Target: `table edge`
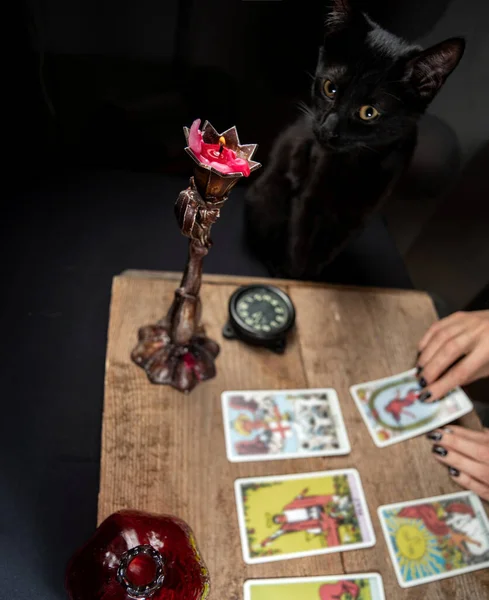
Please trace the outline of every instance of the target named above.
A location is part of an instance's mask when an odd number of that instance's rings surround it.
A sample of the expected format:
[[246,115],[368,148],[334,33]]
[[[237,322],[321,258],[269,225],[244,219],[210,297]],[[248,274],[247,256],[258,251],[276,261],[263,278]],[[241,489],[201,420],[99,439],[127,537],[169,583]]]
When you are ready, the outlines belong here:
[[[379,294],[400,295],[416,295],[425,297],[430,300],[433,307],[434,314],[437,318],[437,313],[432,298],[426,291],[411,289],[384,288],[369,286],[361,286],[337,284],[288,279],[272,278],[249,276],[242,276],[223,274],[203,274],[203,283],[215,285],[217,284],[240,285],[255,283],[271,284],[281,286],[290,286],[298,288],[305,288],[309,287],[336,290],[367,292],[374,292]],[[182,272],[127,269],[114,276],[113,280],[121,278],[160,279],[179,282],[182,276]]]

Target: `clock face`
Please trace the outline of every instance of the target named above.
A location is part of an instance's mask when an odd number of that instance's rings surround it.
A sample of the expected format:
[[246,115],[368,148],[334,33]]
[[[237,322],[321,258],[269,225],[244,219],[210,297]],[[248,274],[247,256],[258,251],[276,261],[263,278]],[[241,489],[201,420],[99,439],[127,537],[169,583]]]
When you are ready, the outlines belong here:
[[293,316],[293,310],[290,306],[290,302],[287,296],[278,290],[268,287],[253,286],[245,289],[236,299],[235,304],[235,318],[241,326],[251,332],[264,336],[271,336],[279,334],[290,327]]

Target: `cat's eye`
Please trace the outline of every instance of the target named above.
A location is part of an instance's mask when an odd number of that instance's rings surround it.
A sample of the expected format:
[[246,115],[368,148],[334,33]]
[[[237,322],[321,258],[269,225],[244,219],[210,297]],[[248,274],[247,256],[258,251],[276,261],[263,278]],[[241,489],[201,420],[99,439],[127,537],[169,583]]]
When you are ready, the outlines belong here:
[[376,119],[380,114],[376,108],[370,105],[365,105],[360,108],[359,113],[360,118],[365,121],[370,121]]
[[324,86],[323,86],[326,96],[331,99],[334,98],[337,92],[337,89],[335,85],[332,81],[328,79],[324,82]]

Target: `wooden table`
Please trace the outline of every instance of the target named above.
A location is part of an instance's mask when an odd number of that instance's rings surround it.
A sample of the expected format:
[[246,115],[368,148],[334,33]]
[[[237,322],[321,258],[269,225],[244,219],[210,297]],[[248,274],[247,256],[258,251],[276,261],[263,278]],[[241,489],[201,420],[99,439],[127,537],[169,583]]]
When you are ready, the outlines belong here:
[[[130,353],[135,344],[138,327],[158,320],[167,310],[180,277],[176,274],[129,272],[114,279],[111,305],[106,368],[99,506],[99,522],[117,509],[132,508],[180,516],[192,526],[211,575],[212,600],[237,600],[242,598],[243,581],[248,578],[306,576],[373,571],[383,574],[387,599],[462,600],[481,600],[489,598],[489,576],[481,571],[405,590],[398,586],[376,513],[378,505],[457,491],[444,468],[430,456],[430,445],[424,436],[382,449],[376,448],[348,392],[351,384],[391,375],[409,368],[414,364],[417,342],[436,316],[430,297],[421,292],[345,288],[292,282],[272,282],[288,292],[297,308],[297,327],[284,356],[223,339],[220,331],[226,319],[229,296],[239,284],[257,282],[236,277],[206,276],[202,291],[205,324],[210,337],[221,343],[217,377],[185,396],[165,386],[150,385],[144,372],[130,361]],[[360,472],[378,542],[373,548],[249,566],[243,564],[233,488],[234,479],[241,477],[306,472],[355,466]],[[224,390],[296,388],[334,387],[338,392],[352,448],[349,456],[249,463],[229,463],[226,458],[220,398]],[[481,428],[474,412],[465,418],[464,425]]]

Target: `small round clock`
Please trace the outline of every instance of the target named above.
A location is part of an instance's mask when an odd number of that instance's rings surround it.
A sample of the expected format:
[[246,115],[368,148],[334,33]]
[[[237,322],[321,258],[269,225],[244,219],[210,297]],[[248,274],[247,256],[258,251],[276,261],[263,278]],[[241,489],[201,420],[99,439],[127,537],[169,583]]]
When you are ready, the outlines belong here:
[[229,322],[224,326],[223,335],[229,339],[238,339],[247,343],[266,347],[278,353],[283,353],[286,346],[286,336],[295,323],[295,309],[289,296],[281,290],[273,286],[267,285],[252,285],[239,288],[231,297],[229,303]]

